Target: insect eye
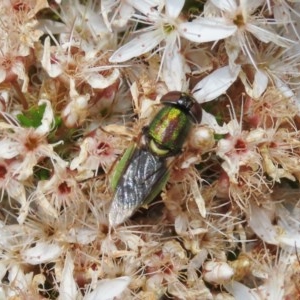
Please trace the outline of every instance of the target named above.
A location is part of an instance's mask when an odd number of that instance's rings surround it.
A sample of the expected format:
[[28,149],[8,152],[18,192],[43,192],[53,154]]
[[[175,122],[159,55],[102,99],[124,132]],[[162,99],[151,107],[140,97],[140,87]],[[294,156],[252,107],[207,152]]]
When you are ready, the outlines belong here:
[[191,106],[190,113],[196,122],[197,123],[201,123],[202,117],[202,111],[201,104],[200,104],[196,102],[195,102],[193,106],[192,107]]
[[176,91],[172,91],[170,92],[169,92],[163,96],[162,97],[160,101],[164,104],[165,103],[172,103],[176,104],[178,101],[182,96],[182,92]]

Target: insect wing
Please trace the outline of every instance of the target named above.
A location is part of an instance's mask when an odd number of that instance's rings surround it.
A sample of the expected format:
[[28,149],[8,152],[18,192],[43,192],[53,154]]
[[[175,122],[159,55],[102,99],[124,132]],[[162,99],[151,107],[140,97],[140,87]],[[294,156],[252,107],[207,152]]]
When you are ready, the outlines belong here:
[[126,169],[119,181],[115,191],[115,193],[109,213],[109,221],[110,225],[115,226],[123,222],[132,215],[135,210],[142,205],[147,203],[154,199],[154,198],[160,191],[166,183],[168,176],[168,168],[165,160],[161,159],[146,149],[140,148],[136,148]]

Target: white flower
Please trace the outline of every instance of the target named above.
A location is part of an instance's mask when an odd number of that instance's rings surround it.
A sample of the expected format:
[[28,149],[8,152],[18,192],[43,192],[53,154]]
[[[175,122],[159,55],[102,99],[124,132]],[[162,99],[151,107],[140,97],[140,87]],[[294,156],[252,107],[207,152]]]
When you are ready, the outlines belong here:
[[20,79],[23,81],[22,90],[24,92],[28,91],[27,90],[29,78],[25,70],[25,61],[24,57],[22,57],[18,56],[18,55],[14,49],[7,48],[9,49],[6,50],[4,46],[0,45],[1,49],[0,58],[0,83],[5,82],[12,82],[18,79]]
[[122,0],[124,1],[116,0],[101,0],[101,13],[103,17],[104,23],[111,32],[113,27],[124,28],[134,15],[136,10],[140,12],[146,16],[151,14],[156,8],[160,12],[164,4],[165,0]]
[[75,85],[75,81],[72,79],[70,79],[70,89],[69,96],[70,100],[69,102],[63,110],[62,113],[62,117],[66,126],[72,128],[80,125],[84,122],[87,117],[88,113],[88,106],[90,98],[90,94],[82,94],[82,95],[77,92]]
[[[120,48],[110,57],[109,61],[113,63],[123,62],[151,51],[156,47],[159,46],[159,51],[161,51],[161,67],[163,70],[163,77],[167,79],[167,84],[170,84],[170,89],[182,90],[184,83],[182,82],[184,77],[186,67],[180,53],[180,34],[177,29],[181,21],[180,14],[185,1],[181,0],[174,1],[170,0],[165,0],[165,13],[152,9],[151,12],[146,15],[135,15],[138,21],[144,22],[150,24],[149,26],[142,30],[142,33]],[[175,84],[172,83],[175,77]],[[167,74],[171,71],[171,76]]]
[[[266,89],[269,84],[275,85],[280,90],[283,85],[291,89],[295,90],[299,88],[299,84],[298,82],[300,58],[298,44],[288,49],[283,49],[275,44],[270,43],[267,47],[260,47],[256,48],[253,58],[256,63],[256,69],[250,71],[248,75],[246,71],[241,70],[240,77],[245,87],[246,93],[251,97],[258,99]],[[248,79],[253,76],[252,72],[254,72],[254,79]]]
[[179,15],[184,4],[184,0],[175,1],[167,0],[165,6],[165,14],[153,9],[150,14],[145,16],[141,15],[136,15],[136,18],[147,23],[152,24],[145,28],[143,33],[140,34],[129,42],[117,50],[110,58],[110,62],[122,62],[141,55],[150,51],[153,49],[163,41],[165,42],[165,49],[172,49],[179,37],[177,30],[179,19]]
[[[19,165],[15,172],[19,180],[25,180],[33,174],[33,168],[41,158],[49,157],[52,162],[65,165],[65,163],[54,150],[54,146],[60,144],[60,142],[55,144],[48,144],[47,140],[47,136],[52,128],[52,125],[54,121],[54,115],[49,101],[44,99],[38,104],[46,104],[45,111],[40,124],[37,128],[30,127],[28,128],[13,124],[11,116],[9,120],[11,124],[0,122],[0,129],[2,133],[2,138],[0,141],[0,157],[7,159],[13,159],[19,162]],[[16,119],[14,122],[17,123]]]
[[95,46],[95,49],[88,49],[84,51],[76,45],[69,45],[69,42],[61,45],[53,46],[50,45],[50,37],[45,38],[42,60],[42,66],[52,78],[60,77],[60,79],[67,84],[69,80],[75,82],[79,85],[83,82],[87,82],[92,87],[96,89],[104,89],[115,83],[120,78],[120,71],[107,64],[107,60],[106,55],[101,52]]
[[[267,243],[275,245],[289,247],[293,248],[296,245],[299,249],[300,243],[300,235],[298,231],[299,223],[297,220],[297,216],[293,216],[293,212],[288,211],[282,204],[277,204],[269,203],[269,207],[262,206],[258,207],[255,203],[251,203],[251,210],[250,216],[249,225],[252,229],[261,239]],[[275,218],[277,223],[275,225],[274,223]]]
[[260,260],[259,265],[261,272],[256,273],[257,283],[255,284],[255,288],[250,288],[246,286],[247,283],[243,284],[236,281],[224,284],[225,289],[233,295],[237,299],[257,300],[264,299],[276,300],[289,299],[297,299],[288,294],[295,295],[297,292],[292,282],[294,277],[298,277],[297,268],[299,271],[299,262],[295,262],[298,267],[294,269],[293,267],[293,263],[296,259],[295,255],[291,254],[293,251],[277,250],[278,254],[274,257],[268,252],[263,255],[264,258]]
[[59,7],[59,17],[61,21],[57,22],[49,22],[49,20],[39,20],[44,29],[45,33],[49,33],[49,26],[50,24],[51,33],[59,34],[59,38],[60,44],[65,46],[68,48],[73,46],[78,47],[82,50],[85,51],[96,49],[101,50],[107,49],[112,42],[112,38],[114,37],[108,29],[103,19],[101,9],[100,1],[89,2],[89,4],[84,5],[81,1],[77,0],[70,1],[63,1]]
[[103,130],[99,129],[94,132],[90,133],[84,140],[80,141],[80,151],[79,155],[72,160],[70,165],[70,169],[73,170],[77,169],[83,176],[87,178],[92,176],[98,173],[99,168],[103,168],[106,172],[116,160],[118,155],[122,153],[122,150],[119,150],[117,143],[117,139],[112,135],[107,134]]
[[237,183],[239,172],[241,166],[246,166],[258,172],[261,164],[261,157],[257,150],[257,144],[262,143],[265,139],[265,131],[259,128],[250,132],[242,130],[242,124],[238,122],[236,118],[234,118],[227,124],[228,134],[225,138],[219,140],[216,151],[217,155],[221,157],[224,161],[221,166],[225,171],[230,179],[231,182]]
[[21,267],[23,266],[13,263],[8,266],[7,271],[8,276],[7,277],[9,283],[4,290],[5,295],[3,299],[8,299],[17,298],[22,293],[34,297],[33,292],[35,292],[39,283],[44,285],[44,281],[41,277],[40,283],[36,274],[35,277],[33,272],[27,272]]
[[270,0],[267,0],[268,8],[270,14],[274,13],[274,17],[275,21],[281,24],[285,27],[286,31],[286,35],[294,35],[299,41],[300,39],[299,24],[297,24],[298,22],[293,21],[300,18],[299,8],[299,2],[297,1],[282,0],[278,1],[271,2]]
[[243,0],[239,1],[233,0],[222,1],[218,0],[211,0],[206,2],[204,10],[204,15],[197,18],[190,22],[181,23],[179,26],[179,31],[182,36],[192,41],[200,43],[213,41],[217,41],[221,39],[226,39],[226,48],[230,61],[231,66],[235,64],[235,61],[240,51],[249,57],[253,65],[256,65],[252,57],[253,56],[252,45],[254,45],[253,36],[265,43],[272,42],[283,47],[288,47],[294,42],[282,36],[271,28],[270,24],[275,24],[273,20],[270,21],[262,16],[263,12],[259,14],[254,14],[255,11],[263,7],[264,1],[260,0],[251,1]]
[[[107,27],[110,31],[112,31],[112,27],[119,27],[121,28],[125,26],[132,16],[134,14],[135,10],[133,6],[129,3],[130,1],[108,0],[102,0],[101,3],[101,10],[104,22]],[[142,2],[144,1],[139,1]]]
[[65,163],[65,165],[54,165],[54,170],[53,174],[50,179],[46,180],[40,180],[37,185],[36,189],[31,196],[36,200],[36,204],[47,214],[52,216],[56,218],[59,214],[62,209],[71,206],[77,205],[86,199],[83,193],[71,171],[67,168]]

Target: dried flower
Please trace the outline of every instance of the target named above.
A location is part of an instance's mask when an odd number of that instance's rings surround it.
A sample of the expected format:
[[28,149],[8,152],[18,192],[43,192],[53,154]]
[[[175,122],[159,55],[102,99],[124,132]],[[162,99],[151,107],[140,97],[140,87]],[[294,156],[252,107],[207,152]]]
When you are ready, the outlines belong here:
[[[299,5],[298,1],[242,0],[207,0],[200,4],[196,1],[146,0],[61,1],[31,0],[3,0],[0,9],[0,237],[0,299],[66,299],[71,300],[126,299],[298,299],[300,287],[299,277],[300,267],[299,205],[300,119],[300,38]],[[124,150],[140,148],[151,153],[169,175],[164,187],[159,177],[148,193],[155,198],[126,219],[125,223],[114,226],[110,225],[111,205],[115,190],[123,184],[119,179],[128,165],[136,164],[134,170],[147,169],[141,162],[137,166],[133,156],[123,157]],[[155,138],[148,132],[149,125],[163,105],[177,106],[181,103],[161,103],[161,98],[172,90],[191,94],[202,107],[202,123],[184,126],[190,134],[181,137],[183,142],[176,153],[169,139],[178,126],[177,119],[164,119],[165,128],[170,129],[154,151]],[[183,107],[179,110],[192,118],[195,107]],[[147,189],[147,183],[139,182],[139,190]],[[125,212],[121,209],[117,211],[122,218]],[[151,179],[158,175],[148,172]],[[170,154],[167,158],[161,152]]]
[[204,273],[203,277],[205,281],[215,284],[222,284],[226,282],[230,281],[234,273],[232,269],[228,264],[223,262],[218,262],[210,261],[206,263],[205,263],[203,267],[203,271]]

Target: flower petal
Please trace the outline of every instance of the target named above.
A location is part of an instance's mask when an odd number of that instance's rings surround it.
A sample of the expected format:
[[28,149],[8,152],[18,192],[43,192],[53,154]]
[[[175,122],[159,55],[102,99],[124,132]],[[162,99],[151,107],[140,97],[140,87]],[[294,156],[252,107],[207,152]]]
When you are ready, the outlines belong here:
[[62,69],[58,63],[52,63],[51,60],[51,50],[50,39],[48,36],[45,40],[44,45],[44,50],[41,63],[43,67],[49,75],[50,77],[54,78],[61,74],[62,73]]
[[257,98],[261,96],[264,91],[266,90],[268,82],[268,78],[266,74],[260,70],[257,70],[257,71],[254,78],[253,89],[253,98],[257,99]]
[[84,300],[111,300],[118,296],[123,292],[130,282],[131,280],[129,276],[122,276],[124,277],[120,277],[112,279],[105,279],[98,282],[97,286],[94,290],[94,291],[84,297]]
[[254,81],[252,85],[250,84],[248,79],[246,75],[243,71],[241,71],[240,76],[240,78],[244,85],[247,94],[251,97],[255,99],[258,99],[266,89],[267,87],[268,81],[268,77],[265,72],[262,71],[258,69],[255,74]]
[[215,133],[220,134],[227,134],[229,131],[228,127],[226,123],[223,124],[223,126],[220,126],[217,121],[215,116],[209,113],[202,109],[202,119],[201,124],[206,125],[207,125],[214,130]]
[[178,30],[180,33],[180,35],[189,40],[195,42],[202,43],[206,42],[215,41],[226,38],[234,34],[237,30],[237,26],[233,24],[228,24],[225,19],[221,18],[205,18],[201,17],[191,22],[186,22],[182,23],[178,26]]
[[263,207],[259,207],[255,204],[252,204],[251,207],[251,217],[250,215],[249,225],[251,228],[256,234],[258,236],[264,241],[268,243],[278,245],[277,234],[275,226],[273,225],[270,219],[270,211]]
[[137,57],[145,53],[150,51],[162,41],[164,37],[160,29],[157,29],[140,35],[129,42],[120,48],[110,57],[109,61],[112,63],[117,63],[126,61],[132,58]]
[[259,300],[260,298],[255,292],[243,284],[236,281],[232,281],[232,282],[224,284],[225,289],[234,296],[234,299],[253,300]]
[[162,67],[162,77],[168,88],[168,90],[173,90],[184,91],[187,89],[186,84],[186,72],[187,67],[185,63],[185,59],[184,58],[180,52],[177,46],[176,46],[171,49],[170,48],[171,53],[166,50],[165,56],[164,63]]
[[0,157],[6,159],[10,159],[20,154],[20,145],[18,142],[11,140],[8,138],[2,138],[4,139],[0,140]]
[[89,74],[87,81],[91,86],[93,88],[103,89],[106,88],[114,83],[119,78],[120,74],[119,70],[117,69],[113,69],[111,74],[107,76],[104,76],[99,73],[96,72],[92,72],[90,76]]
[[93,242],[96,238],[97,236],[97,232],[94,230],[87,228],[71,228],[69,231],[67,236],[66,237],[68,242],[71,243],[78,243],[84,245],[86,245]]
[[62,247],[57,244],[52,244],[44,242],[37,242],[35,246],[31,248],[25,250],[21,252],[22,259],[25,261],[23,262],[33,265],[50,262],[55,260],[62,252]]
[[266,43],[270,42],[274,43],[279,46],[284,47],[289,47],[296,42],[292,40],[288,39],[281,36],[277,33],[265,28],[261,25],[260,26],[249,23],[246,26],[246,30],[252,33],[255,37],[261,41]]
[[206,217],[206,212],[205,201],[201,193],[201,191],[199,188],[199,186],[197,180],[193,179],[191,182],[191,187],[192,193],[194,197],[196,203],[201,216],[204,218]]
[[44,104],[46,105],[46,106],[43,117],[41,121],[41,125],[37,127],[35,131],[36,131],[37,134],[41,134],[41,135],[49,133],[52,128],[52,125],[54,120],[54,116],[51,104],[49,100],[45,99],[41,99],[38,104],[40,106]]
[[215,284],[223,284],[230,281],[231,280],[233,275],[234,275],[234,271],[226,262],[218,261],[209,261],[203,264],[203,279],[208,282]]
[[186,0],[175,0],[177,1],[171,0],[166,0],[165,3],[166,1],[165,5],[166,15],[171,18],[175,18],[174,19],[178,17],[184,5],[185,1]]
[[76,284],[73,276],[74,264],[74,263],[69,253],[67,253],[62,273],[60,285],[59,290],[59,300],[71,300],[76,299],[77,291]]
[[4,81],[6,78],[6,70],[4,68],[0,68],[0,83]]
[[233,70],[229,66],[225,66],[216,70],[212,73],[203,79],[194,87],[193,91],[193,95],[199,103],[202,103],[210,101],[216,98],[226,92],[226,91],[236,79],[240,71],[240,66],[236,66]]
[[211,0],[210,2],[214,5],[221,10],[229,12],[236,11],[237,9],[237,5],[235,0],[221,0],[223,1],[217,0]]
[[275,85],[278,89],[286,98],[290,98],[292,102],[296,104],[298,108],[297,111],[299,112],[297,113],[299,116],[300,110],[300,97],[297,97],[297,96],[294,92],[286,83],[282,81],[278,78],[274,78],[274,83]]
[[164,7],[162,5],[163,1],[143,0],[127,0],[123,2],[125,2],[133,6],[133,7],[144,15],[151,19],[154,18],[156,18],[159,14],[160,10]]

